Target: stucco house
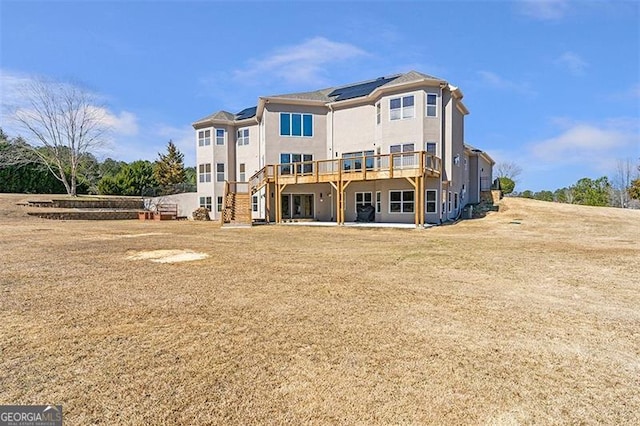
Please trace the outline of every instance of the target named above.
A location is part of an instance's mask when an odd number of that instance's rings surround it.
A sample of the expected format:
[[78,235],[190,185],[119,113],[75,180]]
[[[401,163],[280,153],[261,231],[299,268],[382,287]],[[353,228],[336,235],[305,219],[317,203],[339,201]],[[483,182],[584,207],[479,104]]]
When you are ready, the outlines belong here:
[[310,92],[258,97],[257,105],[235,113],[219,111],[193,123],[196,136],[199,205],[209,209],[213,219],[234,223],[261,220],[278,223],[291,220],[335,221],[339,224],[356,221],[364,209],[374,210],[370,218],[377,222],[425,224],[438,223],[456,218],[467,203],[479,203],[482,191],[488,190],[492,180],[493,161],[488,154],[464,143],[464,118],[469,112],[463,103],[461,90],[444,80],[414,71]]

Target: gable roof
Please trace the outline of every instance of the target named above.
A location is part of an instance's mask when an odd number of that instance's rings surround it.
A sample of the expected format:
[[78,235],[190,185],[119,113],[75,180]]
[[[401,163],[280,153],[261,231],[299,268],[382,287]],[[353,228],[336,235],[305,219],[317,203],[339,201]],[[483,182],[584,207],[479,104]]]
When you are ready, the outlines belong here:
[[[260,97],[258,106],[244,109],[236,114],[225,111],[220,111],[196,121],[194,125],[209,123],[213,121],[223,121],[232,122],[256,117],[260,119],[265,103],[269,100],[279,100],[302,104],[309,102],[320,105],[360,98],[364,98],[370,95],[378,89],[382,90],[406,84],[431,81],[435,84],[449,84],[440,78],[412,70],[406,73],[380,77],[375,79],[312,91],[275,95]],[[462,95],[457,88],[450,86],[451,91],[457,91],[460,100]]]

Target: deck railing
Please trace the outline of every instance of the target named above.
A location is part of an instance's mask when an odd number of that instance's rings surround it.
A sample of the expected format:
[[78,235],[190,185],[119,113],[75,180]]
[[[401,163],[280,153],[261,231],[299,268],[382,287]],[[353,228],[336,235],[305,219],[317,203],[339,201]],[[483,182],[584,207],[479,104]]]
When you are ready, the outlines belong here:
[[292,163],[282,163],[274,165],[267,165],[251,176],[248,182],[229,182],[228,190],[233,192],[237,188],[241,192],[255,191],[261,188],[265,183],[274,181],[276,176],[286,178],[309,177],[314,177],[313,181],[318,182],[322,180],[348,179],[358,174],[358,179],[367,179],[367,173],[378,172],[385,172],[386,178],[394,178],[394,171],[415,170],[417,174],[427,172],[437,174],[441,173],[441,159],[425,151],[410,152],[346,157],[335,159],[308,161]]

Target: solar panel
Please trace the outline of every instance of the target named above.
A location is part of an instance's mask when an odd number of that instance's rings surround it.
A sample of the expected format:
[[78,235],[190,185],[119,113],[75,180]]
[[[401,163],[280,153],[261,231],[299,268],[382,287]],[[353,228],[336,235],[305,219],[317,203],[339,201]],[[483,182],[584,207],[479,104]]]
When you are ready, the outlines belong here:
[[350,99],[368,95],[377,88],[391,81],[395,80],[398,76],[394,76],[390,77],[381,77],[375,80],[354,85],[337,88],[328,95],[330,97],[336,97],[334,101],[338,101]]
[[241,120],[250,118],[255,116],[256,114],[257,108],[256,106],[244,109],[235,115],[236,120]]

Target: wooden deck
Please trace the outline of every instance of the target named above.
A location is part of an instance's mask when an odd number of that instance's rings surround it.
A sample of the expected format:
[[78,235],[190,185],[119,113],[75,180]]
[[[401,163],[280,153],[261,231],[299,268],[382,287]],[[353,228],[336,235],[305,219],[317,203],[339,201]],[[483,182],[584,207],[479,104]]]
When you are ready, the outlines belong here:
[[[281,201],[282,192],[287,185],[296,184],[330,183],[337,193],[336,201],[337,223],[344,224],[344,191],[351,182],[405,178],[416,190],[415,226],[424,226],[424,178],[440,177],[442,164],[441,159],[424,151],[386,154],[313,161],[267,165],[253,175],[248,182],[228,182],[225,186],[225,201],[229,193],[253,194],[269,184],[274,184],[276,191],[275,210],[276,222],[282,222]],[[270,211],[269,204],[265,210]]]
[[277,183],[281,185],[361,181],[399,178],[438,177],[441,172],[441,159],[423,151],[418,152],[375,155],[327,160],[320,160],[295,163],[288,163],[266,166],[251,177],[248,182],[252,193],[256,192],[268,183]]

